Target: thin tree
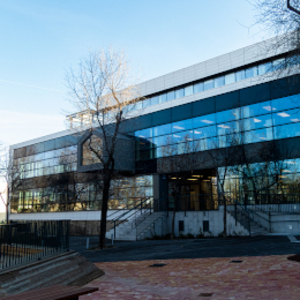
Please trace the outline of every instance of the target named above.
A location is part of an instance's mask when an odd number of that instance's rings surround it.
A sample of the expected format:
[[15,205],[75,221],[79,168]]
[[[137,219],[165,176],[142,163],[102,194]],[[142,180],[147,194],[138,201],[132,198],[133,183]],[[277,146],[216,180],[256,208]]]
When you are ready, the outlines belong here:
[[[9,150],[2,145],[0,161],[0,176],[4,181],[6,185],[6,190],[0,191],[0,196],[1,200],[5,206],[6,212],[6,223],[9,224],[9,208],[15,194],[21,187],[23,183],[23,170],[22,166],[11,158],[9,154]],[[5,193],[6,195],[6,200],[5,197]]]
[[[87,57],[82,59],[76,72],[72,68],[67,74],[66,79],[67,85],[70,91],[70,101],[81,115],[82,119],[82,124],[81,131],[88,131],[92,134],[85,143],[88,151],[84,151],[84,164],[99,164],[98,172],[101,174],[101,179],[103,186],[102,201],[101,218],[99,242],[101,249],[105,247],[105,239],[107,216],[108,205],[111,182],[116,173],[115,165],[116,165],[115,157],[117,144],[122,142],[121,123],[130,116],[133,116],[135,106],[141,99],[138,94],[136,86],[136,82],[131,75],[129,65],[126,56],[123,52],[117,52],[110,48],[108,51],[101,50],[90,53]],[[95,130],[100,134],[98,135],[92,135]],[[89,150],[91,154],[87,154]]]

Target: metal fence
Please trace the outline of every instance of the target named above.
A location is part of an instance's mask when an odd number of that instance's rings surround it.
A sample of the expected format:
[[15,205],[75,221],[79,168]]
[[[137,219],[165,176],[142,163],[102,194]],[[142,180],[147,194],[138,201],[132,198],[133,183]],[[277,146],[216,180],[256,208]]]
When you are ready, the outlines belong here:
[[43,257],[68,250],[69,248],[69,221],[67,220],[62,221],[58,220],[53,221],[40,221],[22,222],[6,225],[0,225],[0,269],[8,268],[20,264],[31,261],[38,260]]

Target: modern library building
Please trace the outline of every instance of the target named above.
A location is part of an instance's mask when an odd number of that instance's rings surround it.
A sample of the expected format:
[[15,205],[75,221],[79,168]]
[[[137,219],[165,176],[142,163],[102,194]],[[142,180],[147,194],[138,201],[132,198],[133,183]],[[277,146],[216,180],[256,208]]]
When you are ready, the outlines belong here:
[[[207,232],[211,235],[217,235],[223,231],[224,201],[229,209],[227,221],[229,234],[249,234],[250,230],[244,223],[242,216],[251,216],[251,222],[261,223],[262,227],[269,232],[293,232],[298,225],[284,215],[276,226],[271,221],[267,224],[263,223],[264,217],[271,212],[276,215],[298,211],[300,200],[300,111],[299,59],[288,46],[276,51],[266,51],[273,40],[267,40],[179,70],[142,83],[136,86],[143,99],[134,105],[135,116],[124,121],[121,132],[124,142],[129,145],[123,153],[121,148],[117,150],[118,176],[113,181],[110,194],[108,220],[112,220],[118,215],[121,221],[123,215],[132,230],[139,226],[143,229],[134,233],[137,239],[154,234],[165,234],[170,231],[172,211],[176,210],[175,233],[189,234]],[[22,170],[22,183],[11,197],[10,220],[37,220],[66,219],[92,227],[99,222],[102,202],[102,193],[97,169],[89,167],[94,163],[85,146],[84,131],[81,136],[74,129],[76,122],[84,122],[83,114],[69,115],[70,129],[11,146],[10,153],[15,165]],[[138,203],[143,203],[143,218],[137,217]],[[230,212],[230,207],[235,207],[239,204],[239,214]],[[134,214],[135,225],[131,225],[132,213]],[[124,229],[123,236],[130,231]],[[98,232],[91,228],[89,233]],[[95,137],[94,142],[100,141]]]

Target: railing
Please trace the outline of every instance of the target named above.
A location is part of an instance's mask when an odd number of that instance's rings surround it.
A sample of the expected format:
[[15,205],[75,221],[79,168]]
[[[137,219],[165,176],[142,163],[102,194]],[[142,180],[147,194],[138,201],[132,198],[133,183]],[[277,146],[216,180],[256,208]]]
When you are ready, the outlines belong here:
[[251,212],[247,210],[247,208],[243,205],[237,201],[232,201],[226,208],[229,213],[234,217],[235,221],[235,225],[237,225],[237,223],[240,223],[244,228],[248,230],[248,231],[250,235],[251,229]]
[[20,222],[8,225],[0,225],[0,269],[8,268],[20,264],[31,261],[38,260],[43,257],[57,253],[69,250],[69,221],[66,220],[62,221],[42,221]]
[[[141,203],[135,202],[139,204],[137,204],[132,208],[131,209],[124,212],[113,219],[112,218],[111,223],[113,223],[114,235],[115,238],[116,234],[116,228],[119,224],[128,219],[134,216],[136,216],[137,213],[143,214],[143,210],[147,210],[152,207],[151,198],[152,197],[148,197],[145,199],[141,199],[140,202]],[[115,212],[108,217],[110,217],[116,213],[118,213],[118,211]]]
[[299,191],[299,188],[293,190],[289,189],[289,190],[285,189],[280,191],[283,193],[276,193],[272,190],[268,190],[250,191],[248,193],[244,193],[242,200],[243,203],[249,210],[267,212],[277,212],[296,213],[300,213],[300,193],[294,193]]

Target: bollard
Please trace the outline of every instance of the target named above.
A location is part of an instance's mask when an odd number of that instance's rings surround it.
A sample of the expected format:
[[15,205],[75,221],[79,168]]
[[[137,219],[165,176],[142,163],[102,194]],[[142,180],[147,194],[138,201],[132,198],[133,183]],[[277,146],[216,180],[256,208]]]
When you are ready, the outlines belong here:
[[86,249],[89,249],[89,238],[87,238],[86,241]]
[[113,242],[114,236],[115,235],[111,234],[111,244],[113,247]]

